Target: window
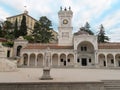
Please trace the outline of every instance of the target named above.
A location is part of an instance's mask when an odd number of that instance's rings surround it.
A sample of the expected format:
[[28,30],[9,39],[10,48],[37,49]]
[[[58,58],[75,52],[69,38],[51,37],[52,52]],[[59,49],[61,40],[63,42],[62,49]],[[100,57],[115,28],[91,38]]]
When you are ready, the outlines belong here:
[[82,45],[81,50],[82,51],[87,51],[87,47],[85,46],[83,47]]
[[63,62],[63,59],[61,59],[61,62]]
[[84,50],[85,51],[87,51],[87,47],[85,45]]
[[81,47],[81,51],[83,51],[83,47]]
[[89,60],[89,63],[91,63],[91,57]]
[[69,38],[69,32],[62,32],[62,38]]
[[78,57],[77,61],[79,64],[80,61]]
[[68,62],[70,62],[70,59],[68,59]]
[[111,61],[112,65],[114,62],[114,60],[112,58]]

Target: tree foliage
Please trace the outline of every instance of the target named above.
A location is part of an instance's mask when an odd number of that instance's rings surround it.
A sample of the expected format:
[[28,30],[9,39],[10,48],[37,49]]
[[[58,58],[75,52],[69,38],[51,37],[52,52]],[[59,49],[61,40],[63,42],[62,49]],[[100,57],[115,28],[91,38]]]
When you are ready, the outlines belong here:
[[13,41],[9,41],[7,42],[3,42],[2,45],[6,47],[13,47],[14,43]]
[[18,24],[17,17],[15,22],[14,29],[14,39],[18,38],[19,36]]
[[27,29],[26,20],[26,16],[24,14],[21,22],[20,30],[19,31],[19,35],[17,36],[23,36],[27,35]]
[[2,26],[0,24],[0,37],[2,37],[3,36],[2,31]]
[[14,33],[13,28],[13,24],[11,22],[7,21],[6,20],[3,24],[2,30],[3,29],[2,31],[3,37],[9,40],[13,40],[14,38],[13,31]]
[[42,16],[42,18],[41,16],[39,21],[35,23],[34,28],[34,32],[33,30],[32,34],[34,38],[34,42],[46,43],[50,43],[48,42],[53,39],[53,35],[51,31],[49,31],[53,29],[51,27],[52,25],[51,21],[45,16]]
[[94,34],[90,29],[90,25],[87,21],[84,27],[84,30],[90,34],[90,35],[94,35]]
[[100,30],[98,34],[98,42],[100,43],[104,43],[109,41],[109,40],[108,36],[105,35],[105,31],[103,25],[101,23],[100,28]]

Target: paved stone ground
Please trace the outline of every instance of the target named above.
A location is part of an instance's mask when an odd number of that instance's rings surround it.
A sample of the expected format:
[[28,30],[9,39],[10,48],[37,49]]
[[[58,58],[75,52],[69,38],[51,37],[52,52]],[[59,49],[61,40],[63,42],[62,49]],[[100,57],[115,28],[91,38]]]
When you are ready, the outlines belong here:
[[0,72],[0,83],[16,82],[96,82],[96,81],[98,82],[102,80],[120,80],[120,70],[116,70],[104,69],[79,69],[81,68],[73,69],[51,69],[51,78],[52,76],[53,80],[39,80],[39,79],[42,75],[43,71],[42,70],[44,69],[40,68],[18,68],[18,71],[16,72]]

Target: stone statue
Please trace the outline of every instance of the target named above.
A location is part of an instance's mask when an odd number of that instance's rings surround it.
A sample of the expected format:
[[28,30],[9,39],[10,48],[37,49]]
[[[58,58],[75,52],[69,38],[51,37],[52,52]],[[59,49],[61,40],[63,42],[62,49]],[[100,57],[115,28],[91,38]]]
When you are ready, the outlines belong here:
[[61,12],[62,10],[62,5],[60,8]]
[[45,55],[45,59],[44,57],[45,61],[45,64],[43,70],[43,74],[41,78],[39,79],[44,80],[52,80],[54,78],[51,78],[50,73],[50,68],[51,54],[49,46],[46,50]]
[[50,58],[51,60],[50,56],[51,58],[50,52],[46,52],[45,55],[45,67],[50,67]]

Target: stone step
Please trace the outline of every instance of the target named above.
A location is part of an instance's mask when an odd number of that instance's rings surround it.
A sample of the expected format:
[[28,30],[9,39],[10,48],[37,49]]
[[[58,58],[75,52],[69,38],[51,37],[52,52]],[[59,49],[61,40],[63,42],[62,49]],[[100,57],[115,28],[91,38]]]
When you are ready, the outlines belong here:
[[120,80],[103,80],[105,88],[106,87],[119,87],[120,89]]

